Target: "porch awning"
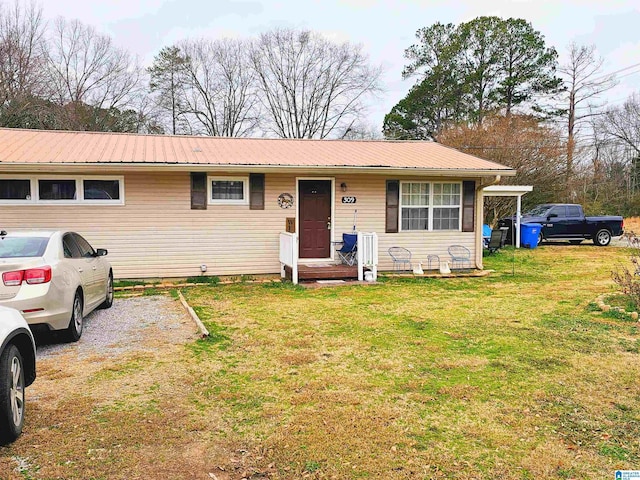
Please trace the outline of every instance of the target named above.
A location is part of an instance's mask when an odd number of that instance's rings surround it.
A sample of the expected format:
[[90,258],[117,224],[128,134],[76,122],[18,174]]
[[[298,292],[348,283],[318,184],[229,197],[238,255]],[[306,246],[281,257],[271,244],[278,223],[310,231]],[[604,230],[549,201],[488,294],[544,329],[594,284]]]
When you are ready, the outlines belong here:
[[521,200],[523,195],[532,191],[534,186],[504,185],[494,185],[483,188],[483,196],[513,197],[517,197],[515,236],[516,240],[515,247],[520,249],[520,234],[521,212]]

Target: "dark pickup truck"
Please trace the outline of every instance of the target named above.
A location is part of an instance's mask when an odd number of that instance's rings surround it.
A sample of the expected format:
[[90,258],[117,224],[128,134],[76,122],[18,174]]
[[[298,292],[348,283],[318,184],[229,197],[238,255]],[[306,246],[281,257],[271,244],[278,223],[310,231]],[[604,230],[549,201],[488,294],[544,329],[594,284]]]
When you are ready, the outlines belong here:
[[[613,237],[622,235],[624,223],[622,216],[603,216],[585,217],[581,205],[573,204],[543,204],[537,206],[522,216],[521,223],[538,223],[542,225],[539,242],[548,239],[568,240],[573,244],[579,244],[585,239],[591,239],[597,246],[607,246]],[[498,227],[509,227],[509,233],[511,233],[513,218],[505,218],[498,222]]]

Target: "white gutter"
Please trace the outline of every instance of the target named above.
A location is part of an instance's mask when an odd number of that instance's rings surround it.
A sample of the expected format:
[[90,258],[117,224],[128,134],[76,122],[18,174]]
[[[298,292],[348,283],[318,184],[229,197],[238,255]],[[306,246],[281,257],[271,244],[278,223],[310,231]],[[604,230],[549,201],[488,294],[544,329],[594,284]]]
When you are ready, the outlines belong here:
[[475,230],[476,234],[475,247],[475,259],[477,268],[481,270],[483,269],[483,252],[482,235],[484,215],[484,188],[499,183],[501,179],[501,175],[495,175],[495,177],[486,182],[478,182],[476,189],[476,203],[478,206],[478,215],[476,215],[476,221]]

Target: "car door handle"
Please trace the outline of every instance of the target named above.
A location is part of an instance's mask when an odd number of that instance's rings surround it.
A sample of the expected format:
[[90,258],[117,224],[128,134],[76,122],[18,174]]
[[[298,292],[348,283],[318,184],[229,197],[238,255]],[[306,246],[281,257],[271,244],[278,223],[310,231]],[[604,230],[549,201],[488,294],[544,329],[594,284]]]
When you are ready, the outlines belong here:
[[78,270],[81,274],[83,271],[83,269],[82,268],[78,268]]
[[94,270],[97,270],[97,267],[95,266],[93,266],[92,269],[92,270],[96,271]]

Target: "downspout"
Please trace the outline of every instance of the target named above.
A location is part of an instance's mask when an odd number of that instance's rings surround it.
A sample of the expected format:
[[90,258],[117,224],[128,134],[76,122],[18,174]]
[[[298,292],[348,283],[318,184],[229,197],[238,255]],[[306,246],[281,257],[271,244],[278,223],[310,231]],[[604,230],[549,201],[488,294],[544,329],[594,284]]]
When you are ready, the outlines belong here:
[[484,214],[484,199],[483,188],[500,183],[501,175],[495,175],[493,178],[489,177],[489,180],[485,182],[479,182],[476,188],[476,203],[477,207],[476,224],[475,261],[477,270],[483,270],[483,255],[482,234]]

